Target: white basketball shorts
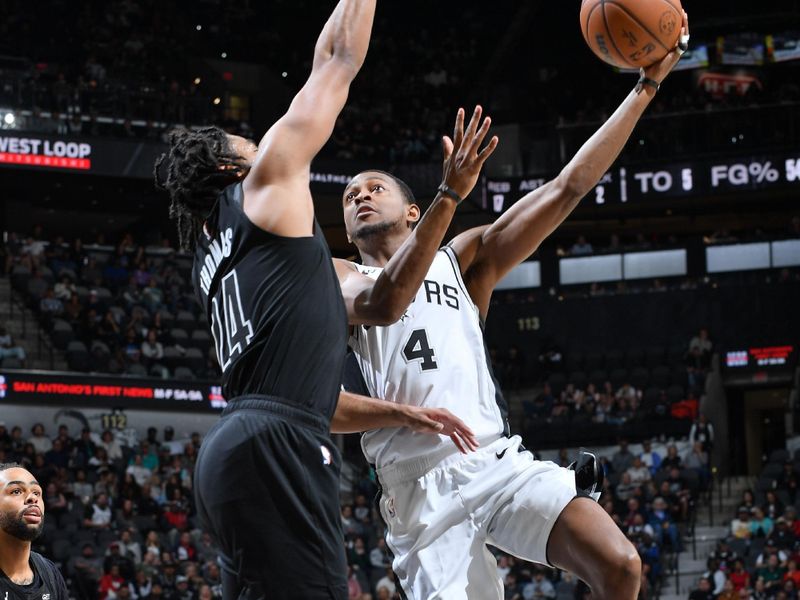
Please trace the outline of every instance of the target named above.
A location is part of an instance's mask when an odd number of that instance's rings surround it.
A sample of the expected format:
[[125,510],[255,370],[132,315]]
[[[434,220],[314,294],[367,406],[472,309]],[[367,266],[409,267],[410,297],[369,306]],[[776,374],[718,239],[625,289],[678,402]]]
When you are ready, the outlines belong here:
[[379,507],[388,527],[386,542],[394,556],[393,567],[403,591],[410,600],[503,600],[503,588],[489,544],[524,560],[548,565],[547,544],[550,533],[560,513],[576,495],[574,472],[549,462],[535,460],[530,451],[520,451],[521,437],[498,439],[468,455],[452,454],[433,463],[437,457],[425,457],[393,464],[378,473],[383,490]]

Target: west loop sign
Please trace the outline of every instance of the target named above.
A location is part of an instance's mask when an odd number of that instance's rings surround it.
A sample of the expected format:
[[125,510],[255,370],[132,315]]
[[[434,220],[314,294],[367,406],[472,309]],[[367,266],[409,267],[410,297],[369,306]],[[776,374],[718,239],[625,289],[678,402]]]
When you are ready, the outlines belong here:
[[[663,165],[653,168],[638,168],[622,167],[608,172],[585,200],[598,205],[641,202],[667,198],[691,198],[747,190],[800,189],[800,153],[795,155],[750,157],[726,160]],[[495,214],[501,214],[526,194],[542,186],[548,179],[542,178],[484,179],[482,204],[484,209]]]
[[92,147],[91,143],[71,141],[60,139],[47,139],[32,137],[0,136],[0,163],[33,166],[82,170],[91,170],[91,161]]

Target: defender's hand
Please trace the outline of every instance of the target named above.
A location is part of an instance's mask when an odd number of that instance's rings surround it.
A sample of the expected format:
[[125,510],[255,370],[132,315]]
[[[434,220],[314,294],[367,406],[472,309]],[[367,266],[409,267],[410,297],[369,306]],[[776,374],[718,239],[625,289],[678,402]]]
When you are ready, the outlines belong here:
[[684,10],[681,32],[678,43],[662,60],[646,68],[642,69],[644,76],[657,82],[661,83],[672,70],[679,61],[681,56],[686,50],[688,46],[689,37],[690,36],[688,15]]
[[407,422],[405,426],[417,432],[449,436],[461,453],[466,454],[470,451],[474,451],[480,446],[474,433],[463,421],[445,409],[426,408],[413,406],[405,406]]
[[482,107],[477,105],[465,132],[464,127],[465,113],[463,109],[458,109],[453,138],[447,136],[443,137],[444,164],[443,182],[451,188],[462,198],[466,198],[475,186],[484,163],[495,150],[499,141],[498,137],[494,136],[483,150],[479,150],[491,126],[491,117],[486,117],[481,125]]

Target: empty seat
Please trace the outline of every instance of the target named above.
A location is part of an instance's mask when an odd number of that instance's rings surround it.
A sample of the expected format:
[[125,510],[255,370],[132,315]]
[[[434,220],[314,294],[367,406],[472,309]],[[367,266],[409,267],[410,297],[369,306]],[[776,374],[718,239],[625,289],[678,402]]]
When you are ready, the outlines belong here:
[[651,384],[657,387],[666,389],[669,385],[670,379],[670,370],[667,366],[659,365],[652,369],[651,374]]
[[629,374],[627,370],[623,368],[617,368],[612,371],[609,375],[609,379],[614,387],[615,389],[621,387],[625,383],[630,383],[628,376]]
[[634,368],[629,375],[629,380],[632,386],[638,389],[643,389],[649,384],[650,378],[649,370],[640,366]]
[[621,351],[610,351],[605,354],[605,368],[611,371],[623,368],[625,364],[623,354]]
[[648,347],[645,351],[645,366],[652,368],[665,363],[665,351],[663,347]]
[[627,368],[632,369],[638,367],[643,367],[645,360],[645,353],[643,349],[639,348],[632,348],[627,350],[625,361]]
[[589,381],[599,388],[603,386],[608,379],[608,373],[603,369],[594,369],[589,375]]
[[588,379],[586,373],[582,371],[575,371],[568,374],[567,381],[575,386],[576,389],[585,389],[588,383]]
[[180,366],[175,369],[174,374],[175,379],[180,380],[192,380],[196,378],[192,370],[184,366]]
[[73,340],[68,343],[66,350],[66,356],[68,364],[71,370],[84,371],[88,371],[90,367],[90,355],[85,345],[81,341]]

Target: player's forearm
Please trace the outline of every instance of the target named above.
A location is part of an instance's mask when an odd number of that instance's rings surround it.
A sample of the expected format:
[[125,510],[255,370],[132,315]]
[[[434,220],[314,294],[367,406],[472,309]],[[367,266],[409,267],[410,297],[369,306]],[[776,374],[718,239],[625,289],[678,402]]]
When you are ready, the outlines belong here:
[[655,90],[647,85],[641,91],[633,90],[620,106],[599,130],[586,142],[562,171],[558,178],[570,197],[569,201],[573,204],[572,208],[593,188],[613,164],[629,139],[636,125],[655,94]]
[[442,243],[457,208],[457,203],[451,198],[442,194],[438,194],[412,234],[390,260],[376,281],[370,293],[369,303],[383,315],[389,324],[396,322],[413,300],[422,284],[434,258]]
[[367,54],[376,6],[376,0],[340,0],[322,31],[316,45],[314,65],[316,69],[323,62],[334,59],[353,66],[354,75],[362,66]]
[[338,404],[331,422],[331,432],[340,434],[357,433],[385,427],[401,427],[407,425],[407,408],[403,405],[358,395],[347,392],[340,392]]

